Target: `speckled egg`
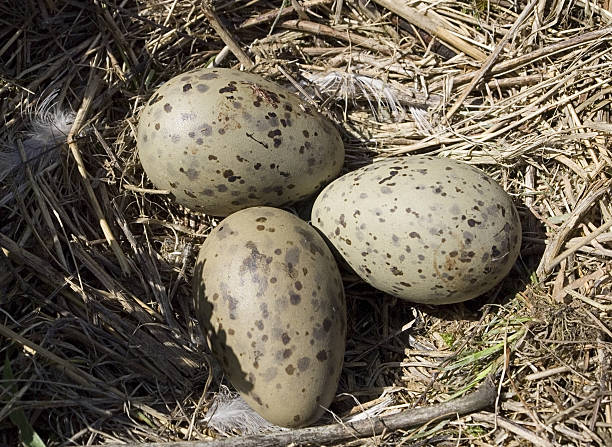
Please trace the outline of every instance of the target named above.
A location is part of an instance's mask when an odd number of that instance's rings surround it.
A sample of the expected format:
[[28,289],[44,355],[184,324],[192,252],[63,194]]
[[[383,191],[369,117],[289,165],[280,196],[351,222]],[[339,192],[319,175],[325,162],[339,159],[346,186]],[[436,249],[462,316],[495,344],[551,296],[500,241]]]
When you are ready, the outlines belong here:
[[295,202],[312,194],[338,175],[344,160],[344,147],[338,131],[330,121],[295,95],[257,75],[230,69],[215,68],[197,70],[182,74],[166,82],[153,94],[142,111],[138,125],[137,147],[142,165],[149,178],[158,188],[170,191],[178,202],[192,209],[212,215],[223,216],[250,206],[263,205],[278,206]]
[[253,207],[236,212],[222,221],[206,239],[200,250],[194,274],[194,292],[197,315],[212,350],[230,381],[249,405],[263,417],[274,424],[289,427],[303,426],[315,422],[334,398],[342,366],[345,346],[346,312],[341,276],[333,256],[323,239],[314,229],[291,213],[271,207]]
[[446,304],[468,300],[484,293],[496,285],[511,269],[519,253],[521,242],[521,226],[518,214],[508,194],[491,178],[482,171],[467,164],[449,159],[426,156],[410,156],[385,160],[358,169],[335,180],[324,189],[314,203],[311,222],[324,233],[348,263],[366,282],[387,293],[410,301],[431,304]]

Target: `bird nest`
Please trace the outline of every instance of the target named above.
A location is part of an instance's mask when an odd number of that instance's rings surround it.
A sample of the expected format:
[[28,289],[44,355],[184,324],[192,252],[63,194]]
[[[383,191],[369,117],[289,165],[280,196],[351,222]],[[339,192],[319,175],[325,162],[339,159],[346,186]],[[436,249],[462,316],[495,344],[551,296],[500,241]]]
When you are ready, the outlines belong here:
[[[204,440],[265,444],[420,445],[612,445],[612,275],[611,137],[612,67],[612,8],[609,0],[492,1],[282,0],[221,1],[11,0],[0,3],[0,110],[0,333],[3,376],[0,382],[0,445],[58,446],[175,441],[181,446]],[[388,156],[427,154],[456,159],[481,167],[512,196],[521,217],[524,238],[519,258],[508,278],[485,295],[461,304],[436,307],[408,303],[374,290],[345,269],[343,275],[348,311],[347,346],[339,388],[326,420],[309,429],[279,430],[256,418],[236,399],[208,351],[194,316],[190,283],[198,247],[219,220],[181,207],[149,182],[139,163],[134,139],[139,112],[156,87],[183,71],[208,66],[244,68],[282,84],[321,109],[340,129],[346,147],[345,172]]]

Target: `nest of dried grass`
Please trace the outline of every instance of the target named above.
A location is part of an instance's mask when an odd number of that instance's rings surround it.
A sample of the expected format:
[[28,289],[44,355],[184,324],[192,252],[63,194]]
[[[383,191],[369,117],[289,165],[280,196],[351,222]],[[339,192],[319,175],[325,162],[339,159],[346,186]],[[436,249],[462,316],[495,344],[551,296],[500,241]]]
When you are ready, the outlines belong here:
[[[30,428],[49,446],[129,442],[202,440],[220,436],[202,418],[222,380],[210,362],[193,316],[190,283],[195,253],[216,219],[186,211],[152,189],[138,162],[134,137],[138,111],[156,86],[183,71],[212,64],[230,67],[244,66],[286,85],[301,84],[342,129],[347,152],[346,171],[379,157],[424,153],[456,158],[482,167],[514,197],[524,228],[522,253],[510,277],[484,297],[459,305],[442,307],[412,306],[367,287],[345,273],[350,328],[344,369],[334,409],[340,416],[365,410],[386,399],[383,415],[460,396],[493,375],[500,391],[494,408],[460,417],[436,420],[413,429],[391,431],[344,444],[425,445],[612,445],[612,277],[611,186],[612,16],[609,0],[409,2],[320,0],[215,2],[214,11],[198,1],[10,1],[0,3],[0,87],[4,178],[0,186],[0,347],[4,367],[0,388],[0,444],[16,445]],[[70,135],[31,159],[28,150],[39,121],[62,121]]]

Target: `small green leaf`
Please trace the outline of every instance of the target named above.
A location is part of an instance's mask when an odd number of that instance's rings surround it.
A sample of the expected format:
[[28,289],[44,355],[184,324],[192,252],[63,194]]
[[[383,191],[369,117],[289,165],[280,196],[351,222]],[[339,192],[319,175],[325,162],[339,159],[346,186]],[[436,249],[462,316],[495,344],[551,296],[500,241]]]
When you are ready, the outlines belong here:
[[440,334],[445,344],[450,348],[451,348],[455,341],[455,337],[451,334],[449,333],[442,333]]
[[[16,410],[9,413],[9,418],[11,421],[19,430],[20,439],[23,445],[27,447],[45,447],[45,444],[33,428],[27,419],[23,410]],[[3,371],[3,379],[9,383],[14,381],[14,377],[8,356],[5,359]],[[7,391],[10,396],[14,395],[15,386],[14,384],[9,386]]]

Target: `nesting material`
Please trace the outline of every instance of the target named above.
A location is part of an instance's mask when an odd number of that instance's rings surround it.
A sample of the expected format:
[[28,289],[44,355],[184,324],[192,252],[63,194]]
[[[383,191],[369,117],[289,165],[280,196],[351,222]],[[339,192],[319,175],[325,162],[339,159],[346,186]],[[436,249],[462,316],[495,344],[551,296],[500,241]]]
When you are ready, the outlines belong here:
[[[0,190],[0,356],[14,371],[15,381],[2,381],[0,413],[26,420],[41,438],[59,445],[203,441],[243,432],[202,420],[208,399],[230,382],[213,368],[190,300],[196,251],[220,220],[177,204],[164,186],[157,187],[144,172],[137,151],[138,118],[157,87],[181,73],[214,65],[233,70],[244,68],[292,91],[339,129],[345,147],[342,174],[388,157],[422,155],[460,160],[479,167],[510,195],[521,219],[523,240],[518,259],[509,274],[486,294],[461,304],[435,307],[406,303],[368,286],[346,266],[340,267],[347,304],[346,350],[337,393],[328,409],[342,419],[377,406],[381,395],[394,400],[379,413],[384,418],[468,395],[493,373],[500,395],[480,414],[435,418],[418,427],[389,430],[377,437],[367,428],[358,442],[353,431],[339,445],[367,444],[612,445],[611,359],[612,249],[611,218],[612,154],[610,150],[612,39],[609,2],[603,1],[335,1],[331,0],[211,2],[159,1],[150,0],[78,2],[0,0],[0,142],[3,151]],[[50,161],[31,163],[32,181],[14,150],[18,136],[23,140],[26,158],[44,159],[28,153],[31,112],[50,91],[59,91],[53,102],[74,113],[80,133],[66,151],[62,135]],[[19,429],[11,418],[3,418],[0,444],[19,445]],[[70,118],[59,111],[48,123],[53,130],[66,131]],[[333,444],[319,426],[309,430],[311,444]],[[294,211],[307,219],[310,203],[296,203]],[[16,195],[15,181],[24,182]]]

